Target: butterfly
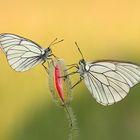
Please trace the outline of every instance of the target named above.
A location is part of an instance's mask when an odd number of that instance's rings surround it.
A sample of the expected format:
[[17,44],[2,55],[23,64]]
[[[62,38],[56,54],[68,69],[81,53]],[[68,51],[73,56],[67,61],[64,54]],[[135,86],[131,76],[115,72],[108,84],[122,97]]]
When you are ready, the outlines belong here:
[[80,75],[80,80],[75,84],[72,86],[74,87],[82,81],[83,81],[93,97],[95,98],[97,102],[103,105],[111,105],[117,102],[122,100],[128,93],[130,90],[130,88],[140,82],[140,67],[139,65],[134,63],[121,61],[107,60],[102,60],[90,62],[86,62],[80,49],[77,44],[78,43],[75,43],[82,57],[83,58],[79,61],[79,65],[77,64],[72,64],[70,68],[67,69],[70,69],[76,66],[77,70],[68,74],[70,75],[74,75],[72,74],[79,73]]
[[2,49],[5,54],[7,58],[8,62],[12,68],[16,71],[21,72],[26,71],[39,64],[40,64],[41,62],[45,69],[47,69],[45,65],[43,64],[47,61],[46,60],[52,59],[51,56],[55,56],[54,57],[56,56],[52,53],[51,46],[56,44],[64,40],[61,40],[56,42],[57,38],[50,44],[48,48],[42,48],[41,46],[34,42],[30,40],[20,36],[14,34],[6,33],[2,33],[4,34],[0,34],[0,48]]

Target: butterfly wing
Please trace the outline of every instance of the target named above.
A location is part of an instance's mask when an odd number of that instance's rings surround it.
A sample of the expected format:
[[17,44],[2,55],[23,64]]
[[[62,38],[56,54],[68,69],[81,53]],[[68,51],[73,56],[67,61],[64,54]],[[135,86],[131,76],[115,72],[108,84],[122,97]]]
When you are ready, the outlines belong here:
[[8,61],[10,65],[14,70],[19,71],[25,71],[30,69],[36,65],[42,62],[42,60],[41,56],[45,53],[43,49],[37,44],[33,42],[32,41],[16,35],[10,34],[1,34],[0,37],[0,45],[3,51],[6,55]]
[[140,82],[140,66],[137,65],[132,63],[126,62],[121,62],[109,61],[105,60],[107,61],[98,61],[91,63],[87,63],[86,65],[86,69],[87,67],[88,71],[84,73],[84,80],[87,87],[92,95],[96,100],[98,102],[103,105],[110,105],[119,101],[123,99],[128,93],[131,87],[132,87],[138,83]]

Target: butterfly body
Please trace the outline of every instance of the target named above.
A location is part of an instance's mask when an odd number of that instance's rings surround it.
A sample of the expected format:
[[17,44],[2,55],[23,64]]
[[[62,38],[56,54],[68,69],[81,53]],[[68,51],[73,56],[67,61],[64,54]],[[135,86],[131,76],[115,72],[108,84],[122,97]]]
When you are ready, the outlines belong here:
[[88,72],[88,66],[85,61],[86,60],[82,59],[79,61],[78,72],[79,72],[81,77],[83,77],[86,72]]
[[39,56],[41,57],[43,61],[46,61],[52,54],[52,50],[50,48],[47,48],[43,50],[45,51]]

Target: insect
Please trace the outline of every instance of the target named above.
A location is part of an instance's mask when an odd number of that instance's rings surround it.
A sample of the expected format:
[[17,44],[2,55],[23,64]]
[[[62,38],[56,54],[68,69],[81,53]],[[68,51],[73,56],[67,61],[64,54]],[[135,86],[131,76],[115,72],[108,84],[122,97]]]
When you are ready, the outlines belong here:
[[83,81],[93,97],[95,98],[97,102],[103,105],[111,105],[123,99],[128,93],[131,87],[132,87],[138,83],[140,82],[140,66],[136,64],[129,62],[120,61],[108,60],[102,60],[90,62],[86,62],[81,51],[76,42],[75,43],[76,45],[82,57],[83,58],[79,61],[79,65],[77,64],[68,65],[72,67],[67,68],[70,69],[74,67],[76,67],[77,71],[72,72],[67,75],[72,75],[78,73],[80,74],[80,80],[75,84],[72,86],[74,87],[80,83],[82,81]]
[[47,61],[46,60],[52,59],[51,56],[55,56],[54,57],[56,56],[52,53],[51,46],[56,44],[64,40],[57,41],[57,37],[53,42],[52,41],[48,48],[42,48],[36,43],[28,39],[21,37],[20,36],[8,33],[2,33],[4,34],[0,34],[0,46],[3,51],[5,54],[7,58],[8,62],[12,68],[16,71],[21,72],[26,71],[39,64],[42,63],[43,67],[46,69],[47,69],[45,65],[43,64]]

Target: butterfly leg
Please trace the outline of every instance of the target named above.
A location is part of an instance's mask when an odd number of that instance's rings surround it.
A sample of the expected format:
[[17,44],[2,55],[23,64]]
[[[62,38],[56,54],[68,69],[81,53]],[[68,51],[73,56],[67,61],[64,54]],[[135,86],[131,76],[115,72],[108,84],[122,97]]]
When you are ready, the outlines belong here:
[[[50,60],[54,67],[55,67],[54,63],[53,58],[49,57],[53,55],[52,54],[46,59]],[[49,63],[51,62],[47,61],[48,62],[48,66],[51,64]]]
[[49,72],[46,66],[45,65],[46,61],[45,60],[42,64],[42,66],[43,66],[47,73],[48,75]]
[[68,66],[78,66],[78,64],[74,63],[75,64],[65,65]]
[[50,57],[53,56],[57,61],[59,58],[53,54],[50,54],[49,57],[51,59]]
[[68,76],[73,75],[79,73],[78,70],[77,71],[69,73],[65,76]]
[[60,77],[61,78],[66,78],[71,75],[73,75],[79,73],[78,70],[77,71],[69,73],[65,75]]
[[77,71],[69,73],[69,74],[62,76],[58,77],[61,78],[65,79],[63,80],[67,79],[68,76],[73,75],[79,73],[78,70]]
[[52,58],[50,58],[51,62],[53,65],[53,67],[55,67],[54,62]]
[[59,58],[53,54],[52,55],[57,61]]
[[76,67],[78,68],[79,67],[78,64],[74,63],[76,64],[65,65],[68,67],[73,67],[71,66]]
[[79,68],[78,64],[73,64],[69,65],[65,65],[67,66],[70,67],[65,70],[66,71],[67,71],[73,68],[79,69]]
[[75,83],[71,88],[72,89],[76,86],[82,82],[83,78],[80,77],[80,80]]

